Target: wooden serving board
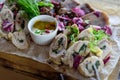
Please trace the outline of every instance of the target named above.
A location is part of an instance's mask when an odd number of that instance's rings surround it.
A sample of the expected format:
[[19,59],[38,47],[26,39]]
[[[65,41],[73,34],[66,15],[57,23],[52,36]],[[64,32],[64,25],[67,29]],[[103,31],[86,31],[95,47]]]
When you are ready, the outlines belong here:
[[[59,73],[58,73],[53,69],[49,67],[51,66],[45,65],[43,64],[33,60],[29,58],[22,57],[17,55],[4,53],[2,52],[0,52],[0,65],[8,69],[19,72],[20,73],[30,76],[31,76],[40,80],[44,79],[51,80],[59,80]],[[82,3],[87,2],[90,4],[91,4],[91,6],[95,8],[103,11],[107,13],[108,15],[115,16],[115,19],[120,19],[120,7],[119,9],[120,5],[119,7],[120,0],[99,0],[101,1],[95,0],[76,0]],[[108,80],[117,80],[117,78],[120,68],[120,59],[116,67],[110,76]],[[65,80],[74,80],[74,79],[65,75]],[[120,25],[119,21],[118,24],[111,24],[115,26],[120,26]],[[45,72],[46,71],[48,72]]]

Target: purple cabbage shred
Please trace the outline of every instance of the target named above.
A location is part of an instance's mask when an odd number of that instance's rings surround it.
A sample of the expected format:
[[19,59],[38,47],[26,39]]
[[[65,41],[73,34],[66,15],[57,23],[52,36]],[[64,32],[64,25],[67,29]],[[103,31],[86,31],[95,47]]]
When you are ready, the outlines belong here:
[[58,22],[58,27],[59,31],[64,31],[65,29],[64,23],[62,22]]
[[80,63],[83,58],[83,57],[79,55],[75,55],[73,64],[73,68],[77,69]]
[[0,10],[3,8],[4,4],[3,2],[1,5],[0,3]]
[[84,10],[81,9],[77,7],[73,8],[72,7],[72,12],[73,12],[77,15],[75,16],[81,17],[85,15],[85,14]]
[[4,20],[2,24],[2,29],[7,32],[12,32],[14,28],[14,23],[12,22],[7,21],[9,20]]
[[97,16],[95,17],[100,17],[100,13],[101,14],[99,11],[95,11],[93,14]]
[[109,26],[106,26],[102,27],[102,30],[104,30],[106,34],[111,35],[112,35],[112,31],[110,27]]

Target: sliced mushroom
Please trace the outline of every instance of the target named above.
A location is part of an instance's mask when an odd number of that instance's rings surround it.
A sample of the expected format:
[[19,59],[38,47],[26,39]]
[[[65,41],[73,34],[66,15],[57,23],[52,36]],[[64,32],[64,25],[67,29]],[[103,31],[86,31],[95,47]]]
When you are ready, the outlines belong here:
[[25,34],[23,31],[20,31],[16,32],[9,34],[9,37],[11,37],[12,43],[19,49],[27,49],[29,45],[28,44]]
[[89,20],[89,24],[91,25],[95,25],[103,27],[110,24],[109,23],[108,17],[105,13],[97,11],[94,11],[94,12],[87,14],[81,18],[85,21],[85,20]]
[[106,57],[111,53],[112,49],[111,44],[107,39],[105,39],[101,40],[98,44],[98,46],[103,52],[103,53],[100,57],[101,59],[105,59],[105,57]]
[[50,59],[51,60],[55,63],[57,64],[61,64],[61,57],[64,56],[65,52],[66,54],[67,42],[67,37],[63,34],[59,34],[59,35],[55,37],[55,39],[52,43],[50,47],[49,55]]
[[62,62],[67,65],[70,65],[68,66],[72,68],[74,63],[74,59],[76,55],[79,55],[84,57],[88,55],[90,51],[88,47],[89,42],[87,41],[79,41],[75,42],[70,48],[69,47],[64,57],[63,59],[62,57]]
[[99,72],[100,72],[104,65],[103,61],[101,60],[103,59],[99,59],[99,58],[95,56],[92,56],[87,58],[80,64],[79,65],[78,69],[81,74],[87,77],[90,77],[95,76],[94,66],[93,68],[94,65],[98,71]]

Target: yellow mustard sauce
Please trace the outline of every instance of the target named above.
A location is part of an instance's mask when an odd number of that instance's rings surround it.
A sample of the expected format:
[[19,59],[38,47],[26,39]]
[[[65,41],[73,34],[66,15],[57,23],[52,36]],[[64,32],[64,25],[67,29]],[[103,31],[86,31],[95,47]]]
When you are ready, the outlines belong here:
[[40,20],[36,22],[33,26],[33,28],[36,28],[40,30],[47,30],[45,29],[50,30],[55,30],[55,22],[50,22],[40,21]]

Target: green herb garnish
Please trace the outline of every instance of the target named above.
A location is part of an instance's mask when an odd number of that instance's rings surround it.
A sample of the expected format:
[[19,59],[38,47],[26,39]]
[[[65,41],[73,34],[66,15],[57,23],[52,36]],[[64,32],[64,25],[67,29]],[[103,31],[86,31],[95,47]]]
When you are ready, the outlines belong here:
[[98,70],[99,65],[100,67],[100,62],[98,61],[96,61],[95,65]]
[[84,44],[80,47],[79,52],[80,53],[81,51],[85,51],[87,47],[87,46],[88,45]]
[[48,7],[53,8],[55,6],[50,2],[40,1],[39,3],[38,1],[38,6],[43,7]]
[[106,48],[105,44],[104,46],[99,49],[105,50],[104,49]]
[[38,5],[35,1],[36,0],[18,0],[16,1],[19,6],[25,11],[30,19],[34,17],[35,16],[36,16],[40,14],[39,10]]
[[38,34],[42,35],[44,31],[45,33],[45,30],[35,30],[35,34]]
[[93,51],[95,47],[96,45],[97,47],[98,42],[103,39],[106,38],[108,38],[108,34],[107,36],[103,30],[99,30],[93,29],[92,33],[93,35],[94,36],[90,38],[90,44],[89,42],[90,48],[90,50]]
[[63,38],[61,38],[58,40],[58,44],[60,47],[60,44],[63,45],[62,41],[63,43]]

